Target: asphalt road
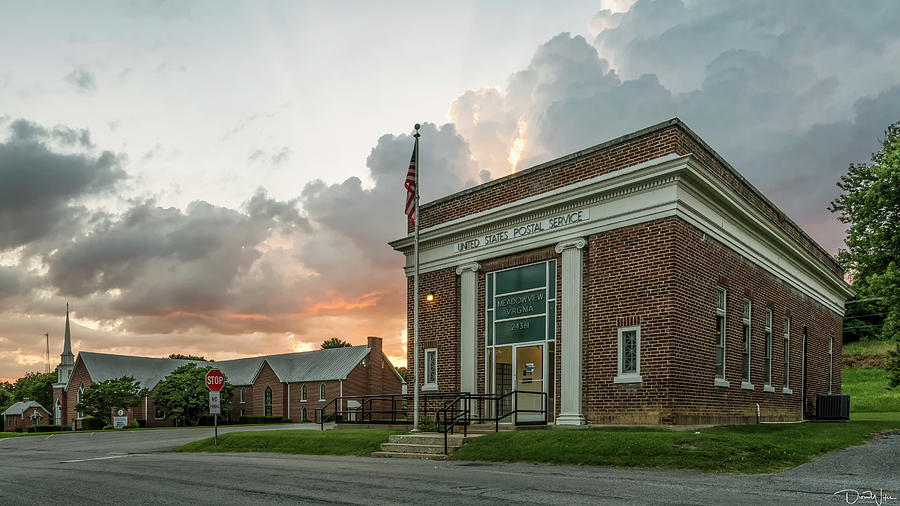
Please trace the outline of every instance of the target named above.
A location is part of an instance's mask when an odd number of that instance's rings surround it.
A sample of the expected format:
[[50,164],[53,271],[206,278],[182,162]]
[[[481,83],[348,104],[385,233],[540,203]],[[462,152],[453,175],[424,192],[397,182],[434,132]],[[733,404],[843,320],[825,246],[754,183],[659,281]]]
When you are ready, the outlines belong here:
[[[204,428],[167,430],[24,437],[0,440],[0,504],[100,504],[173,503],[263,504],[332,503],[377,504],[492,504],[513,502],[551,504],[771,504],[775,503],[848,504],[846,494],[833,494],[842,489],[884,491],[898,499],[885,499],[879,504],[900,506],[900,435],[890,435],[831,455],[777,475],[732,475],[541,465],[418,461],[356,457],[330,457],[263,454],[189,454],[167,453],[170,449],[212,433]],[[221,430],[317,429],[313,425],[267,426]],[[855,504],[877,504],[861,499]]]

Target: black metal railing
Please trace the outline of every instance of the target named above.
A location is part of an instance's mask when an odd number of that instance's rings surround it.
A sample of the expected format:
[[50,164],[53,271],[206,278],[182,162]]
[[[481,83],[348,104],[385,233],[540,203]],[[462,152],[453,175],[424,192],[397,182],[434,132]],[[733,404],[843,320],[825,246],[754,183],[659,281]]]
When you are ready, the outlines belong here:
[[[498,432],[500,423],[508,421],[515,425],[548,424],[548,395],[544,392],[514,390],[503,394],[477,394],[462,392],[420,394],[419,399],[420,426],[430,430],[433,416],[434,430],[444,434],[446,454],[449,434],[453,434],[460,426],[467,435],[469,425],[493,423]],[[338,396],[315,410],[315,421],[324,430],[324,423],[406,424],[413,423],[413,394],[385,394],[387,395]],[[536,415],[531,421],[522,415]],[[536,401],[522,402],[535,397]]]

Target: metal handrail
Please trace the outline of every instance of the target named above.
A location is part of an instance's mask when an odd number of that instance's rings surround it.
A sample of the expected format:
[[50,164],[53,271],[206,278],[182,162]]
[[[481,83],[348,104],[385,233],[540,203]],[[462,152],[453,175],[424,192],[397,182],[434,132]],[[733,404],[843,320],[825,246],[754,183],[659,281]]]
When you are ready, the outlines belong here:
[[[454,427],[458,424],[460,420],[465,420],[466,423],[462,424],[464,428],[464,435],[467,436],[467,428],[469,423],[470,405],[470,394],[466,393],[461,393],[452,400],[445,404],[443,408],[436,414],[436,423],[438,431],[444,433],[444,454],[448,454],[448,433],[453,431]],[[452,407],[455,414],[456,405],[460,400],[465,400],[466,404],[465,409],[454,415],[448,425],[448,412]],[[441,414],[443,414],[443,431],[441,429]]]

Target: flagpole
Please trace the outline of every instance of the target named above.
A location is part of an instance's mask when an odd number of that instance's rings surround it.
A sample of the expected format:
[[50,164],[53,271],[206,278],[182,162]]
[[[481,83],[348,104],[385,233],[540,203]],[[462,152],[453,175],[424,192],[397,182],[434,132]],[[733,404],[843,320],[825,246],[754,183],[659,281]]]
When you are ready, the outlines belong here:
[[413,427],[412,431],[419,432],[419,174],[421,166],[421,162],[419,156],[419,135],[420,123],[415,125],[415,147],[414,145],[416,163],[415,178],[415,188],[414,205],[415,203],[414,220],[414,316],[414,392],[413,390],[414,402]]

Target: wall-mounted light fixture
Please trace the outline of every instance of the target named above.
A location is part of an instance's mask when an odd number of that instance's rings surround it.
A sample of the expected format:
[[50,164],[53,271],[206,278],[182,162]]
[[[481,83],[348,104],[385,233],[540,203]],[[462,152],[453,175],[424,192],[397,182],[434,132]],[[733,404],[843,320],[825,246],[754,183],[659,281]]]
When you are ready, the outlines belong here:
[[433,302],[435,298],[435,297],[434,293],[428,293],[425,298],[427,302]]

